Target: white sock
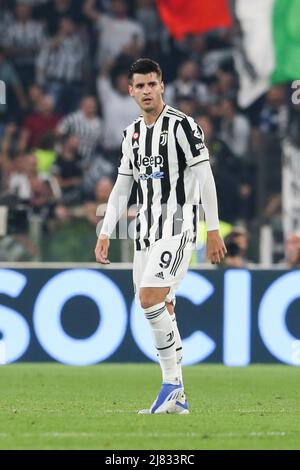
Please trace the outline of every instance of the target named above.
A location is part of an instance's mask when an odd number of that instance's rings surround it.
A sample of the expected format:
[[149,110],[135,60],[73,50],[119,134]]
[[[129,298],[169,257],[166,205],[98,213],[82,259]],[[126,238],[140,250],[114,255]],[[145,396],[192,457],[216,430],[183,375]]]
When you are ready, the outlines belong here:
[[182,366],[181,364],[182,360],[182,343],[176,319],[175,311],[170,317],[172,321],[174,333],[175,333],[175,342],[176,352],[177,364],[178,376],[181,383],[183,386]]
[[164,383],[179,384],[175,340],[175,334],[172,321],[166,307],[165,302],[163,302],[143,310],[145,315],[149,322],[154,340],[155,346],[158,352],[162,373]]

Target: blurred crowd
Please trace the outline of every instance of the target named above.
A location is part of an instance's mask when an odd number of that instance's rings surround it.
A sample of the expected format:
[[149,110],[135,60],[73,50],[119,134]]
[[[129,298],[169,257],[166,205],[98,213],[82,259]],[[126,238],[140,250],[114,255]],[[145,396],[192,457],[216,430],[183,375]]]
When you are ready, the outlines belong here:
[[[94,230],[99,220],[96,214],[97,205],[106,203],[115,180],[123,129],[140,114],[137,105],[128,95],[127,74],[129,65],[139,57],[150,57],[161,64],[166,87],[165,102],[194,117],[204,131],[218,190],[220,219],[232,228],[237,225],[247,232],[255,230],[262,220],[275,220],[280,212],[280,147],[282,140],[289,134],[299,146],[300,114],[299,107],[291,103],[289,86],[272,86],[266,94],[245,111],[238,108],[237,99],[238,79],[233,61],[234,30],[223,29],[200,35],[191,35],[180,41],[173,40],[160,20],[154,0],[0,0],[0,78],[6,85],[6,104],[0,105],[0,205],[9,207],[9,231],[22,247],[14,259],[32,259],[36,254],[35,240],[27,236],[30,221],[38,216],[43,234],[55,234],[57,229],[76,220],[81,220]],[[263,164],[265,169],[264,198],[254,190],[259,179],[258,172]],[[8,243],[4,238],[0,242],[0,259],[9,258]]]

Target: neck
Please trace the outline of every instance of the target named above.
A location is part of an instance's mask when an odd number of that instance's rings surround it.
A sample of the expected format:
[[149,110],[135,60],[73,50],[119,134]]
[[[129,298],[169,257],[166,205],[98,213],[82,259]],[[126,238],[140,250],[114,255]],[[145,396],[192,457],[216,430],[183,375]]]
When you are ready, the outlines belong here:
[[158,106],[159,107],[148,112],[147,111],[143,111],[143,115],[146,125],[152,125],[157,119],[161,113],[165,105],[162,101],[161,104]]

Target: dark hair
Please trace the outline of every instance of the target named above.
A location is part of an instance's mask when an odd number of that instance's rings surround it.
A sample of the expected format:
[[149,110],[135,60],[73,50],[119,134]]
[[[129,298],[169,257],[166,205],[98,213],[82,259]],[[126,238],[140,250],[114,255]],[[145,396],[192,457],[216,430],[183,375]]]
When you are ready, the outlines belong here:
[[227,256],[232,257],[239,256],[240,254],[240,249],[237,243],[236,243],[232,240],[231,240],[226,243],[227,255]]
[[129,70],[128,76],[129,82],[132,82],[133,76],[135,73],[140,74],[145,74],[143,75],[153,72],[155,72],[161,80],[162,76],[162,71],[159,64],[156,62],[148,58],[141,58],[132,64]]

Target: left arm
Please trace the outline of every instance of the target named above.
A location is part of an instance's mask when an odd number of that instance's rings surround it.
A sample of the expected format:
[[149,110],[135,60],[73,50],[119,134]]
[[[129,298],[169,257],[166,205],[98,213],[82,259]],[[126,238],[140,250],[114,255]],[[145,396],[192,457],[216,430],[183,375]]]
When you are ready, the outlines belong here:
[[205,217],[207,229],[207,257],[211,262],[212,264],[219,263],[224,259],[226,252],[226,248],[223,240],[219,233],[219,226],[218,209],[216,189],[211,167],[209,161],[203,161],[191,168],[195,177],[199,183],[200,187],[201,200],[205,214]]
[[209,154],[204,142],[204,136],[202,130],[190,116],[183,119],[178,127],[176,136],[177,140],[185,155],[186,162],[192,171],[200,186],[201,200],[203,205],[207,227],[207,257],[213,264],[221,262],[225,256],[226,252],[226,248],[222,239],[219,233],[219,225],[216,189],[214,180],[209,161]]

